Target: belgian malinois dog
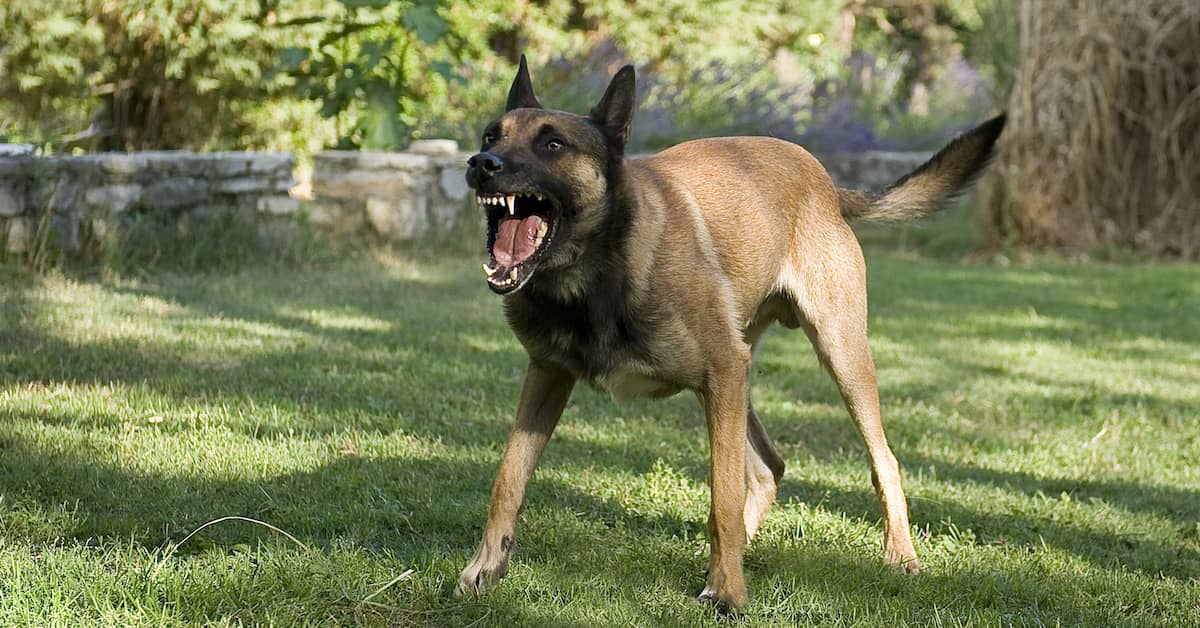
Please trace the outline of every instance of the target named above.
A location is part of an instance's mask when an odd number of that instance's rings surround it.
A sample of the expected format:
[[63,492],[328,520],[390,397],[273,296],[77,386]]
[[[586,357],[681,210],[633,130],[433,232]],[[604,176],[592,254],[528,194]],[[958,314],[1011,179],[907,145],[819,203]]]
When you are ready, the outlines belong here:
[[486,216],[488,261],[483,267],[490,290],[503,296],[506,319],[530,357],[514,424],[495,482],[482,543],[459,577],[458,592],[485,592],[505,574],[526,487],[577,380],[620,398],[637,395],[665,397],[686,389],[696,393],[706,415],[711,455],[711,508],[707,525],[711,551],[706,583],[698,598],[729,610],[748,602],[743,566],[743,548],[766,518],[785,466],[757,417],[749,396],[752,355],[762,333],[773,322],[805,331],[825,368],[830,372],[867,447],[873,480],[884,514],[884,560],[911,574],[921,570],[912,541],[899,467],[882,430],[875,370],[867,339],[867,298],[864,257],[847,219],[905,219],[923,216],[966,186],[986,164],[1005,122],[1002,115],[959,137],[915,171],[876,195],[837,188],[819,162],[799,145],[767,137],[726,137],[690,141],[645,158],[624,157],[636,100],[633,66],[618,70],[597,106],[586,116],[544,109],[535,95],[523,56],[503,114],[485,127],[480,152],[469,159],[466,178]]

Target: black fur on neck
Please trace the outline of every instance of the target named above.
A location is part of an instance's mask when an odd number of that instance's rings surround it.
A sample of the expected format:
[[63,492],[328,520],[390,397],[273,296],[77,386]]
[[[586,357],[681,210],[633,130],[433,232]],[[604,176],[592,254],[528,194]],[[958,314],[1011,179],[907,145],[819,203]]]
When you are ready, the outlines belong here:
[[511,326],[533,360],[559,365],[585,379],[592,380],[614,371],[633,359],[648,361],[648,341],[653,325],[648,313],[637,310],[632,299],[628,263],[629,233],[637,211],[637,201],[623,178],[624,161],[618,157],[609,161],[606,174],[610,191],[604,220],[571,268],[583,270],[583,288],[570,295],[554,288],[559,269],[533,277],[524,290],[505,298],[505,312]]

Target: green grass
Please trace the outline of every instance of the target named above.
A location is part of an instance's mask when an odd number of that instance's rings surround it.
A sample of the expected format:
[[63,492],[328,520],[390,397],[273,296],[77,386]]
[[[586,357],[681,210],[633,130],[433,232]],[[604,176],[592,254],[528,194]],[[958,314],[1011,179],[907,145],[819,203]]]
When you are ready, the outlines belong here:
[[[470,258],[427,262],[386,256],[303,270],[267,267],[230,276],[159,273],[132,280],[77,281],[57,276],[0,275],[0,625],[52,624],[699,625],[729,623],[691,601],[705,579],[706,452],[703,418],[691,397],[621,404],[580,387],[532,484],[509,577],[488,598],[456,599],[452,586],[479,539],[491,482],[515,404],[525,359]],[[789,465],[776,508],[746,554],[752,602],[741,621],[762,625],[1197,625],[1200,602],[1200,266],[1078,265],[1048,260],[1011,268],[970,265],[877,248],[869,250],[873,338],[889,438],[905,469],[917,548],[929,570],[915,579],[894,574],[880,563],[882,530],[860,439],[802,334],[776,330],[760,353],[754,376],[755,402]],[[253,517],[296,535],[305,548],[261,526],[234,521],[217,524],[178,544],[203,523],[227,515]]]

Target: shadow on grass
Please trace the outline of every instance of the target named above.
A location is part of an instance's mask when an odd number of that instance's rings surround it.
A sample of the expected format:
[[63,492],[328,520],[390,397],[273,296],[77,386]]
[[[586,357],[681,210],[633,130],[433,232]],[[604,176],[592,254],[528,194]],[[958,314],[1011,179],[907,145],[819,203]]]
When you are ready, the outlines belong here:
[[[42,450],[12,433],[8,422],[0,433],[0,487],[45,505],[75,504],[75,525],[69,536],[89,544],[108,539],[160,548],[219,515],[236,514],[269,521],[323,552],[333,544],[346,544],[388,554],[400,564],[428,569],[456,556],[443,580],[439,604],[465,604],[481,617],[485,606],[500,619],[560,623],[540,605],[525,606],[509,598],[491,607],[489,602],[452,602],[450,590],[457,568],[473,548],[482,526],[493,465],[442,458],[342,458],[309,471],[284,474],[258,482],[156,476],[96,462],[86,451]],[[704,556],[659,549],[698,536],[704,521],[637,513],[542,475],[531,485],[530,502],[535,521],[524,521],[515,560],[531,573],[529,586],[614,587],[636,591],[662,589],[664,576],[680,599],[693,595],[703,582]],[[1107,615],[1080,595],[1077,582],[1047,583],[1046,579],[997,562],[988,570],[950,565],[916,579],[896,575],[880,564],[805,545],[801,551],[777,544],[753,546],[747,562],[751,583],[777,582],[798,596],[825,596],[838,601],[831,606],[773,604],[799,622],[838,621],[844,608],[902,607],[911,617],[928,618],[955,611],[938,606],[948,599],[968,599],[1000,612],[1024,612],[1035,607],[1042,621],[1073,623]],[[1145,566],[1120,561],[1130,539],[1039,518],[980,513],[948,503],[920,501],[918,505],[926,520],[948,519],[983,536],[1002,535],[1035,548],[1041,541],[1111,569],[1123,567],[1183,580],[1194,575],[1197,553],[1163,546],[1152,547]],[[850,491],[790,478],[783,486],[781,502],[798,497],[870,522],[877,520],[875,499],[869,490]],[[180,556],[252,543],[269,535],[257,526],[234,524],[209,528],[177,551]],[[597,559],[597,546],[614,542],[623,544],[618,558]],[[563,520],[583,522],[565,531],[544,527]],[[1117,584],[1096,579],[1091,586],[1117,594]],[[1036,477],[1020,490],[1053,489]],[[1120,489],[1101,484],[1076,490],[1103,493]],[[34,544],[61,544],[62,538],[28,538]],[[1183,500],[1186,495],[1170,493],[1147,500]],[[210,605],[180,604],[181,611],[194,612]],[[4,530],[10,541],[23,537],[21,529]],[[219,610],[194,620],[215,620],[225,615]],[[613,452],[603,452],[598,461],[620,460]],[[12,421],[38,421],[37,415],[10,417]],[[980,480],[1010,482],[1008,473]],[[475,478],[467,481],[437,482],[434,478]],[[680,619],[647,611],[662,622]],[[975,481],[968,469],[963,480]]]
[[[1097,529],[1084,523],[1062,522],[1047,514],[978,511],[946,500],[932,500],[910,497],[910,515],[913,526],[940,531],[948,522],[962,530],[971,530],[981,542],[1035,548],[1045,546],[1057,548],[1105,569],[1130,569],[1154,577],[1164,576],[1186,581],[1200,571],[1200,551],[1152,540],[1133,530],[1126,534]],[[1131,511],[1147,510],[1178,518],[1181,525],[1194,525],[1197,500],[1200,494],[1190,491],[1146,487],[1132,483],[1047,480],[1025,475],[965,468],[943,462],[936,462],[939,478],[950,483],[990,479],[998,489],[1032,495],[1041,493],[1055,498],[1062,492],[1071,494],[1073,500],[1101,499]],[[779,495],[781,503],[794,498],[820,505],[866,522],[879,522],[879,504],[869,486],[860,491],[849,491],[841,487],[796,478],[784,482]]]
[[[481,298],[483,288],[459,275],[430,279],[407,279],[376,273],[318,286],[272,285],[258,291],[195,284],[112,289],[129,297],[173,303],[166,327],[200,327],[219,335],[228,323],[281,332],[294,339],[277,347],[228,352],[175,340],[131,338],[74,341],[57,334],[44,308],[15,289],[5,295],[0,380],[7,386],[64,382],[140,386],[176,405],[250,402],[287,411],[233,422],[229,428],[262,439],[299,431],[320,435],[355,429],[403,432],[461,447],[501,448],[525,359],[505,330],[496,301]],[[443,554],[467,556],[482,526],[494,466],[449,456],[420,459],[346,457],[310,471],[286,474],[258,482],[141,474],[101,462],[83,446],[41,451],[13,429],[19,423],[114,427],[127,418],[99,412],[45,410],[7,416],[0,428],[0,487],[50,508],[76,503],[75,539],[120,536],[155,548],[218,516],[236,514],[265,519],[317,545],[346,540],[427,565]],[[1125,356],[1121,343],[1142,338],[1163,339],[1178,357],[1200,353],[1200,333],[1182,313],[1160,311],[1160,303],[1192,304],[1197,293],[1157,284],[1110,286],[1101,277],[937,267],[895,260],[897,266],[874,272],[872,299],[885,333],[918,345],[943,340],[950,334],[1012,343],[1029,338],[1093,345]],[[1044,542],[1106,569],[1122,568],[1183,579],[1194,577],[1200,558],[1196,551],[1043,517],[984,512],[948,502],[918,500],[913,523],[948,520],[988,538],[1030,545]],[[1132,511],[1148,511],[1185,525],[1199,519],[1197,492],[1110,480],[1068,480],[970,467],[943,460],[902,455],[908,467],[935,466],[943,480],[984,484],[1022,495],[1071,493],[1075,499],[1096,499]],[[650,537],[694,537],[704,522],[635,513],[543,475],[533,481],[529,500],[543,508]],[[551,446],[546,466],[560,469],[582,459],[603,468],[644,473],[660,458],[703,482],[705,461],[646,441],[611,445],[559,436]],[[813,371],[823,382],[803,390],[839,407],[836,420],[799,416],[795,424],[763,416],[779,440],[806,442],[818,458],[827,450],[862,450],[856,434],[825,374]],[[870,601],[893,594],[920,608],[922,584],[889,586],[889,577],[832,552],[803,557],[844,575],[845,594]],[[878,521],[878,505],[867,484],[857,492],[788,476],[779,497],[820,503],[867,522]],[[918,398],[953,391],[967,378],[1028,378],[988,362],[957,359],[919,385],[883,385],[886,396]],[[569,561],[588,557],[561,540],[550,545],[563,555],[532,551],[524,559],[564,580],[605,577],[628,582],[631,572],[595,574]],[[1013,588],[1037,602],[1033,585],[998,566],[995,574],[974,574],[968,581],[933,575],[935,584],[976,596],[986,589]],[[1007,320],[977,326],[942,324],[1009,312],[1024,306],[1061,324]],[[1040,383],[1071,391],[1047,400],[1057,414],[1076,410],[1088,387],[1042,377]],[[668,427],[699,426],[698,411],[674,402],[663,414]],[[261,535],[233,526],[205,531],[209,542],[232,545]],[[772,372],[755,381],[777,397],[797,389],[788,374]],[[333,311],[382,325],[331,326],[303,313]],[[1182,412],[1180,401],[1137,394],[1124,400]],[[809,590],[826,590],[828,584],[803,568],[790,575]],[[1089,616],[1087,609],[1069,605],[1052,615],[1070,623]],[[653,587],[652,576],[632,576],[629,586]],[[553,535],[523,529],[533,546]],[[577,417],[579,422],[604,426],[604,415]],[[791,569],[790,563],[767,560],[763,569]],[[969,448],[971,434],[956,435]]]

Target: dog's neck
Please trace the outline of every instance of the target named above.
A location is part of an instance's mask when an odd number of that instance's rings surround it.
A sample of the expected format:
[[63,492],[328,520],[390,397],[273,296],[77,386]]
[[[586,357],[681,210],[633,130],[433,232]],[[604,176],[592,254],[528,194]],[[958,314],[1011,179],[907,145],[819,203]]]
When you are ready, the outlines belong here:
[[630,293],[631,285],[627,243],[639,209],[638,200],[622,176],[622,164],[617,164],[608,201],[610,205],[602,224],[571,266],[534,276],[524,289],[506,299],[506,311],[517,335],[525,339],[552,338],[553,342],[526,346],[533,357],[558,363],[588,378],[595,378],[619,369],[631,360],[647,362],[646,343],[655,318],[651,312],[642,312],[638,306],[642,299]]
[[607,178],[610,184],[604,221],[598,226],[593,236],[587,239],[576,259],[569,265],[535,277],[522,293],[530,293],[539,300],[551,299],[563,304],[594,299],[602,294],[609,298],[615,297],[626,298],[625,288],[628,284],[629,272],[626,255],[629,233],[638,212],[638,202],[625,176],[625,159],[617,157],[608,166]]

